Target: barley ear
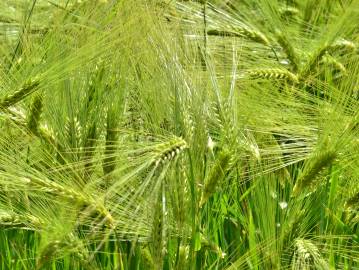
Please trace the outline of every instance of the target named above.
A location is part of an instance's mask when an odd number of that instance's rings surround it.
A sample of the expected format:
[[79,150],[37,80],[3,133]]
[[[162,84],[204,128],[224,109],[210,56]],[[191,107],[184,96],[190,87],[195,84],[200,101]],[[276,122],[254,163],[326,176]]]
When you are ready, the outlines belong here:
[[62,257],[64,252],[69,252],[77,257],[83,264],[87,266],[86,269],[92,269],[94,268],[87,268],[90,266],[87,265],[88,253],[83,248],[81,241],[70,235],[60,240],[54,240],[50,242],[43,248],[37,261],[37,265],[36,269],[42,269],[44,265],[57,257]]
[[259,69],[252,69],[247,71],[248,76],[252,78],[263,78],[277,80],[283,80],[294,83],[295,84],[299,83],[299,80],[297,76],[289,71],[284,69],[274,68],[263,68]]
[[223,257],[227,254],[225,254],[220,247],[220,246],[206,238],[202,233],[201,236],[201,249],[207,250],[218,254],[221,258],[225,258]]
[[323,63],[324,63],[333,67],[335,69],[333,70],[338,70],[345,74],[347,73],[347,71],[344,65],[335,58],[329,54],[325,54],[327,55],[323,56]]
[[92,123],[88,129],[87,132],[85,142],[85,149],[83,154],[84,166],[84,174],[85,178],[89,177],[92,173],[93,169],[93,161],[92,161],[95,150],[96,136],[97,136],[96,131],[96,127],[97,129],[96,123]]
[[290,6],[286,6],[284,7],[279,10],[282,17],[289,17],[294,16],[292,17],[299,15],[300,11],[295,7]]
[[329,46],[329,50],[332,52],[336,52],[339,50],[344,50],[348,52],[354,52],[357,47],[357,46],[354,42],[344,39],[339,39]]
[[324,45],[318,48],[309,58],[306,64],[307,65],[304,65],[300,73],[300,77],[303,78],[307,77],[309,75],[317,68],[318,64],[327,51],[328,49],[328,44],[324,44]]
[[304,169],[302,173],[300,174],[298,179],[293,189],[293,196],[297,196],[300,192],[306,188],[311,186],[313,183],[316,177],[322,170],[330,165],[334,161],[336,157],[336,153],[334,151],[328,150],[313,156],[308,160]]
[[300,270],[305,269],[312,269],[313,265],[316,269],[329,269],[329,265],[327,261],[324,260],[320,252],[318,247],[310,240],[306,239],[296,239],[295,241],[295,245],[296,249],[294,253],[292,264],[292,269]]
[[20,216],[14,213],[7,212],[3,212],[1,213],[0,214],[0,226],[2,229],[11,228],[21,227],[23,226],[25,227]]
[[180,137],[176,137],[174,138],[168,142],[158,145],[155,156],[154,155],[153,161],[152,163],[156,165],[154,166],[159,166],[160,164],[164,164],[172,160],[178,156],[179,154],[183,152],[183,150],[187,148],[187,143]]
[[210,171],[208,176],[205,181],[203,190],[200,202],[200,207],[202,207],[207,201],[215,192],[217,187],[221,182],[224,178],[228,169],[229,169],[231,159],[231,155],[229,151],[227,150],[222,150],[219,155],[214,165]]
[[262,44],[269,47],[270,43],[267,37],[262,33],[256,30],[248,29],[245,28],[241,31],[243,31],[244,35],[245,36],[250,39],[254,41]]
[[353,195],[346,201],[345,206],[347,208],[351,208],[357,206],[359,209],[359,192],[357,192]]
[[33,134],[38,135],[39,131],[39,124],[42,111],[43,107],[43,99],[41,95],[36,95],[33,99],[32,103],[31,104],[29,114],[27,120],[27,126],[28,128]]
[[175,268],[180,270],[184,269],[188,269],[188,265],[189,251],[189,246],[187,245],[180,245],[178,255],[177,264],[177,268]]
[[156,267],[156,269],[162,269],[163,265],[163,259],[166,253],[166,238],[165,217],[166,213],[164,211],[164,205],[163,196],[162,192],[160,192],[154,208],[154,215],[152,235],[152,257],[154,260],[154,264]]
[[22,100],[36,90],[40,83],[38,79],[33,79],[35,80],[31,80],[23,85],[20,89],[13,93],[13,94],[5,96],[4,98],[0,100],[0,109],[6,109],[9,107],[14,105]]
[[156,268],[154,262],[154,261],[148,248],[146,247],[142,247],[141,250],[141,259],[142,269],[155,270]]
[[190,108],[187,108],[183,110],[183,119],[184,133],[184,137],[188,142],[192,142],[194,134],[194,126],[193,119],[189,111],[190,111]]
[[116,166],[115,161],[116,163],[116,159],[115,154],[118,135],[117,128],[118,124],[116,120],[115,112],[113,109],[109,109],[107,113],[106,133],[105,154],[104,152],[105,157],[103,161],[103,171],[104,175],[108,175],[114,171]]
[[36,269],[41,269],[45,264],[53,259],[59,251],[60,249],[64,247],[64,243],[61,241],[57,240],[51,242],[44,247],[40,254],[36,264]]
[[297,72],[299,67],[299,62],[300,62],[296,52],[295,51],[294,47],[292,45],[284,34],[280,32],[278,32],[277,35],[277,40],[280,45],[290,61],[292,65],[294,73],[295,72]]
[[266,36],[262,33],[258,31],[249,29],[247,28],[235,28],[235,29],[228,31],[230,30],[223,30],[211,29],[206,32],[208,36],[230,37],[246,38],[251,40],[262,44],[266,46],[269,46],[269,41]]

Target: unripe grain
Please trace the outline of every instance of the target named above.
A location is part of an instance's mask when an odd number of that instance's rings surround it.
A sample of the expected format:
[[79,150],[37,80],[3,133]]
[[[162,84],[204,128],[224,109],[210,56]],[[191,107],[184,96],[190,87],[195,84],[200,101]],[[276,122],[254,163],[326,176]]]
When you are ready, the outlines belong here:
[[42,111],[43,105],[43,99],[41,95],[36,95],[38,96],[35,96],[30,107],[30,110],[29,115],[27,121],[27,125],[29,130],[34,134],[38,134],[39,132],[39,123]]
[[284,34],[280,32],[278,32],[277,35],[277,40],[280,45],[284,51],[291,63],[293,68],[293,71],[297,72],[299,65],[299,59],[292,45]]
[[107,175],[111,173],[115,170],[116,164],[115,165],[116,160],[115,153],[117,141],[118,133],[116,129],[117,129],[117,123],[115,115],[115,111],[113,109],[109,109],[107,113],[106,137],[105,153],[105,157],[103,161],[103,171],[104,175]]
[[5,96],[4,98],[0,100],[0,109],[5,109],[9,107],[14,105],[22,100],[35,91],[35,90],[39,85],[40,84],[39,80],[35,79],[36,80],[31,80],[23,85],[20,89],[13,93],[13,94]]
[[302,190],[310,186],[314,181],[316,177],[321,171],[332,163],[336,157],[336,153],[332,151],[326,151],[324,152],[319,154],[315,156],[310,159],[308,164],[309,164],[300,175],[293,189],[293,195],[295,196],[299,194]]
[[357,192],[348,199],[345,204],[346,207],[353,207],[357,206],[359,209],[359,192]]
[[288,71],[289,70],[274,68],[265,68],[261,69],[254,69],[250,70],[247,72],[250,77],[257,78],[264,78],[271,79],[284,80],[289,81],[293,83],[297,83],[299,82],[298,77],[294,74]]
[[200,207],[202,207],[206,202],[214,193],[217,187],[221,182],[224,178],[227,171],[230,165],[231,157],[231,153],[227,150],[222,150],[221,152],[204,183],[204,187],[200,203]]
[[269,41],[268,40],[263,33],[254,30],[243,28],[236,28],[232,30],[220,30],[212,29],[207,31],[207,35],[210,36],[238,37],[247,38],[254,41],[262,44],[267,46],[269,45]]
[[187,143],[181,138],[175,138],[169,141],[169,142],[158,145],[155,157],[153,163],[157,166],[164,163],[168,162],[178,156],[183,150],[187,148]]

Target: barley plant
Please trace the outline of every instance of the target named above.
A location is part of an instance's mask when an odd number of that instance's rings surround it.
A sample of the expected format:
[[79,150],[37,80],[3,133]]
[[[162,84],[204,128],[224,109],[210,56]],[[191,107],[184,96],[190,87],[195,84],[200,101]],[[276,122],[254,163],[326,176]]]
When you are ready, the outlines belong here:
[[204,0],[200,1],[150,0],[2,0],[0,8],[0,269],[145,269],[227,269],[359,269],[359,0]]

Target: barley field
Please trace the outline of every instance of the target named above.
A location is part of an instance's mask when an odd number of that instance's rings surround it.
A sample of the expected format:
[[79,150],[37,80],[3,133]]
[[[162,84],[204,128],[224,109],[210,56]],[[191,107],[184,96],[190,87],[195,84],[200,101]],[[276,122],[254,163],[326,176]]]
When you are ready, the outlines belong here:
[[71,270],[202,270],[270,269],[307,270],[359,269],[359,0],[15,0],[0,0],[0,269]]

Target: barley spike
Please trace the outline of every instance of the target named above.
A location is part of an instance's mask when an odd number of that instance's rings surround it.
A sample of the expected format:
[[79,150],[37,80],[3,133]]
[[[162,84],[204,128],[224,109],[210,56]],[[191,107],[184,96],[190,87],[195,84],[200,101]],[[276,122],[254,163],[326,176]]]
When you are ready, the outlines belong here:
[[294,74],[284,69],[270,68],[265,68],[261,69],[254,69],[247,71],[247,73],[250,77],[257,78],[277,79],[278,80],[286,80],[294,83],[298,83],[299,82],[298,77]]
[[214,193],[217,187],[223,179],[229,167],[231,159],[231,155],[229,151],[227,150],[222,150],[219,155],[219,156],[214,165],[209,173],[209,175],[205,181],[204,187],[202,195],[200,202],[200,207],[202,207],[206,202]]
[[40,84],[39,80],[31,80],[23,85],[21,88],[12,94],[5,97],[1,100],[0,101],[0,109],[4,110],[5,109],[16,104],[32,93],[39,85]]
[[293,71],[296,72],[298,71],[299,64],[299,60],[297,54],[294,49],[292,45],[284,34],[280,32],[278,32],[277,35],[277,40],[280,45],[284,51],[291,63],[293,67]]
[[313,157],[308,160],[310,162],[308,168],[307,166],[301,174],[300,174],[298,179],[293,189],[293,196],[294,196],[298,195],[301,191],[312,184],[316,177],[321,171],[332,163],[336,157],[336,153],[332,151],[326,151],[322,153]]
[[28,115],[27,124],[28,128],[32,133],[37,135],[39,132],[39,123],[42,111],[43,105],[43,99],[41,95],[36,95],[38,96],[35,96],[31,105],[30,108],[29,117]]

